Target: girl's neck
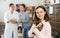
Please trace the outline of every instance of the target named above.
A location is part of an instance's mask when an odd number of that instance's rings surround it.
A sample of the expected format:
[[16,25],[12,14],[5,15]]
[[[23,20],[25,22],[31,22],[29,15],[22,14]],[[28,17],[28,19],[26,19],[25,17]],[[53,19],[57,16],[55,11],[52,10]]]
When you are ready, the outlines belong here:
[[13,11],[10,12],[13,14]]
[[41,21],[44,21],[44,19],[41,19]]
[[14,11],[12,10],[9,11],[13,14]]

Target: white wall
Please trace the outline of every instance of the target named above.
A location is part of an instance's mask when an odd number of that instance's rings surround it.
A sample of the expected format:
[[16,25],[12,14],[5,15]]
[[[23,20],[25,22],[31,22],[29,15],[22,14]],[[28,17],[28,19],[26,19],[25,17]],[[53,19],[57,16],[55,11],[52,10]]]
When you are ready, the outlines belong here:
[[56,0],[56,3],[60,3],[60,0]]
[[23,3],[27,6],[36,6],[40,5],[40,0],[6,0],[4,1],[0,1],[0,22],[2,22],[4,17],[4,13],[8,10],[9,7],[8,7],[10,3],[13,3],[18,4],[16,3],[20,4]]

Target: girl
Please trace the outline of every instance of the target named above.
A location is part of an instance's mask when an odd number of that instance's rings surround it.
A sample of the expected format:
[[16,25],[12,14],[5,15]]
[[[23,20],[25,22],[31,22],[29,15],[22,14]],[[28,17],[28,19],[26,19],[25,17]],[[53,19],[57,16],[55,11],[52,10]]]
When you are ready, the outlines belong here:
[[28,31],[28,27],[30,27],[31,26],[29,14],[30,13],[26,12],[25,8],[26,10],[26,8],[24,4],[20,4],[19,8],[20,10],[19,16],[20,16],[19,22],[22,23],[22,38],[28,38],[27,34],[28,35],[27,33]]
[[51,38],[51,26],[49,22],[49,18],[48,14],[46,10],[43,6],[38,6],[36,9],[35,15],[35,19],[34,23],[31,28],[29,32],[28,31],[28,36],[31,38]]
[[18,18],[18,14],[15,10],[15,6],[12,2],[9,6],[9,10],[5,13],[4,18],[5,25],[4,38],[18,38],[18,30],[17,27],[18,29],[17,22]]

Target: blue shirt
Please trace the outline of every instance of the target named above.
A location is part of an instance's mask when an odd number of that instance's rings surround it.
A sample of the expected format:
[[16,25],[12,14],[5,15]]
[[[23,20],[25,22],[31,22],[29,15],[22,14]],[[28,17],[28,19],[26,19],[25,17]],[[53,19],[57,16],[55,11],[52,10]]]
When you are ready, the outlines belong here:
[[30,20],[29,13],[27,12],[23,12],[21,13],[20,11],[19,16],[22,21],[22,28],[26,28],[31,25]]

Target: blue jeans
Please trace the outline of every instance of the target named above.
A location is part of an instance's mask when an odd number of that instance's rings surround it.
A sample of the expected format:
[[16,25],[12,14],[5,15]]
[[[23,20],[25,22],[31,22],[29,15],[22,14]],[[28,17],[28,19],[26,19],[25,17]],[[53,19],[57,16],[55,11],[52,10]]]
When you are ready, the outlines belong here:
[[28,29],[24,28],[22,30],[22,35],[23,33],[22,38],[27,38],[27,32],[26,34],[27,30]]
[[29,38],[28,35],[28,31],[30,30],[31,26],[30,26],[26,28],[22,28],[22,35],[23,33],[22,38]]

